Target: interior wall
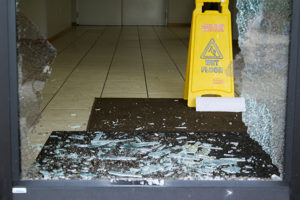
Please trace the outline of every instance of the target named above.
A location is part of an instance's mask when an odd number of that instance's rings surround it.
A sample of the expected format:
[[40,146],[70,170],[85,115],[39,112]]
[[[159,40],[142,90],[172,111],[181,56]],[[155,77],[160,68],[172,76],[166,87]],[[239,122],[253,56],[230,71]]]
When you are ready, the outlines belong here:
[[122,0],[78,0],[78,13],[79,11],[78,24],[81,25],[121,25],[122,23],[121,17],[122,11]]
[[48,38],[52,37],[61,32],[71,27],[71,0],[47,0],[47,6],[48,34]]
[[71,0],[71,19],[72,23],[78,24],[77,23],[77,18],[78,14],[77,5],[78,2],[75,0]]
[[47,38],[52,37],[70,27],[71,27],[71,0],[22,0],[20,3],[19,9],[35,24],[39,27],[41,34]]
[[[40,29],[41,33],[47,38],[52,37],[58,33],[70,27],[71,23],[76,21],[80,24],[85,25],[121,25],[121,0],[78,0],[77,5],[75,0],[22,0],[20,4],[20,8],[26,16],[30,18]],[[168,0],[168,23],[181,24],[187,24],[191,23],[192,15],[195,5],[194,0]],[[236,0],[230,0],[230,9],[232,13],[232,32],[234,40],[238,40],[238,30],[236,22],[237,9],[236,8]],[[77,19],[77,12],[78,8],[81,12],[88,13],[85,15],[79,15],[79,19]],[[102,9],[105,7],[111,9]]]
[[19,9],[35,24],[39,27],[41,34],[46,37],[48,36],[47,17],[47,11],[46,4],[46,0],[21,0],[19,5]]
[[[195,0],[169,0],[168,17],[168,23],[173,24],[189,24],[191,23],[193,10],[195,9]],[[238,9],[237,11],[236,4],[237,0],[230,0],[229,8],[231,12],[232,16],[232,28],[233,40],[238,40],[238,29],[236,21],[237,17]]]
[[195,0],[169,0],[168,15],[168,23],[179,24],[191,24],[192,14],[195,7]]
[[123,0],[123,17],[122,15],[123,21],[123,25],[166,25],[166,15],[167,5],[165,0]]
[[236,7],[237,0],[230,0],[229,8],[231,12],[232,24],[232,36],[233,40],[238,40],[238,27],[236,22],[237,18],[238,9]]

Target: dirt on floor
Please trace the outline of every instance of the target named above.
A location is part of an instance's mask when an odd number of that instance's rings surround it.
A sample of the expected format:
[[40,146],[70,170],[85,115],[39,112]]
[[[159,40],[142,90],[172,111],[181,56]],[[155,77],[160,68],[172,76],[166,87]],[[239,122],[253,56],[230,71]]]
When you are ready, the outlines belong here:
[[90,117],[87,129],[89,131],[125,131],[123,132],[143,131],[152,132],[150,131],[171,132],[191,132],[195,131],[206,132],[246,132],[247,128],[242,121],[242,113],[216,113],[218,112],[210,113],[196,112],[194,108],[188,108],[186,101],[179,99],[132,99],[96,98],[93,107]]

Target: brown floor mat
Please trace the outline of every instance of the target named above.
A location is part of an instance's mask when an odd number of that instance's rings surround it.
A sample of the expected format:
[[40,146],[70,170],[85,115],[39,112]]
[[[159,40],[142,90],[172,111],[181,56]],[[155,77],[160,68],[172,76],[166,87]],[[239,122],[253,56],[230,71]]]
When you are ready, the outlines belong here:
[[188,108],[186,103],[187,102],[181,99],[127,99],[105,98],[96,98],[93,107],[89,120],[87,131],[117,131],[132,132],[137,131],[158,132],[156,131],[165,132],[200,132],[246,132],[247,128],[242,121],[242,113],[204,113],[196,112],[194,108]]

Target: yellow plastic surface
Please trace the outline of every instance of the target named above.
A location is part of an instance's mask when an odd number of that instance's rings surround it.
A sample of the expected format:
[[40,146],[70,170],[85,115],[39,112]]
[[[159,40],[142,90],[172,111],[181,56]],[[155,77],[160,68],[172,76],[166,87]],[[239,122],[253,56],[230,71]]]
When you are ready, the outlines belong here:
[[[229,0],[196,0],[196,8],[193,14],[188,57],[184,95],[184,99],[188,101],[188,107],[196,107],[196,97],[207,96],[234,97],[233,59],[232,46],[231,18],[231,14],[228,8]],[[220,3],[222,8],[222,12],[211,10],[202,11],[202,8],[205,2],[211,2]]]

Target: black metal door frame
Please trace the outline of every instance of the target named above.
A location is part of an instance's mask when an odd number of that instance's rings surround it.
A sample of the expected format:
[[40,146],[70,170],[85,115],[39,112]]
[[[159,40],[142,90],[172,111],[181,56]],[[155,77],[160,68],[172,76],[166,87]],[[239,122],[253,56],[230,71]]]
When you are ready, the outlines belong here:
[[[250,199],[279,200],[291,199],[296,200],[300,200],[300,98],[300,0],[294,0],[293,13],[290,54],[288,90],[287,121],[286,129],[285,174],[284,182],[258,181],[166,181],[163,186],[146,186],[122,184],[116,184],[106,181],[20,181],[20,157],[18,127],[18,85],[16,39],[15,0],[0,0],[0,200],[18,199],[27,200],[41,199],[46,200],[86,199],[90,200],[97,199],[122,199],[126,200],[139,199],[149,200],[156,199],[211,199],[246,200]],[[14,187],[26,188],[28,192],[21,194],[11,194]]]

